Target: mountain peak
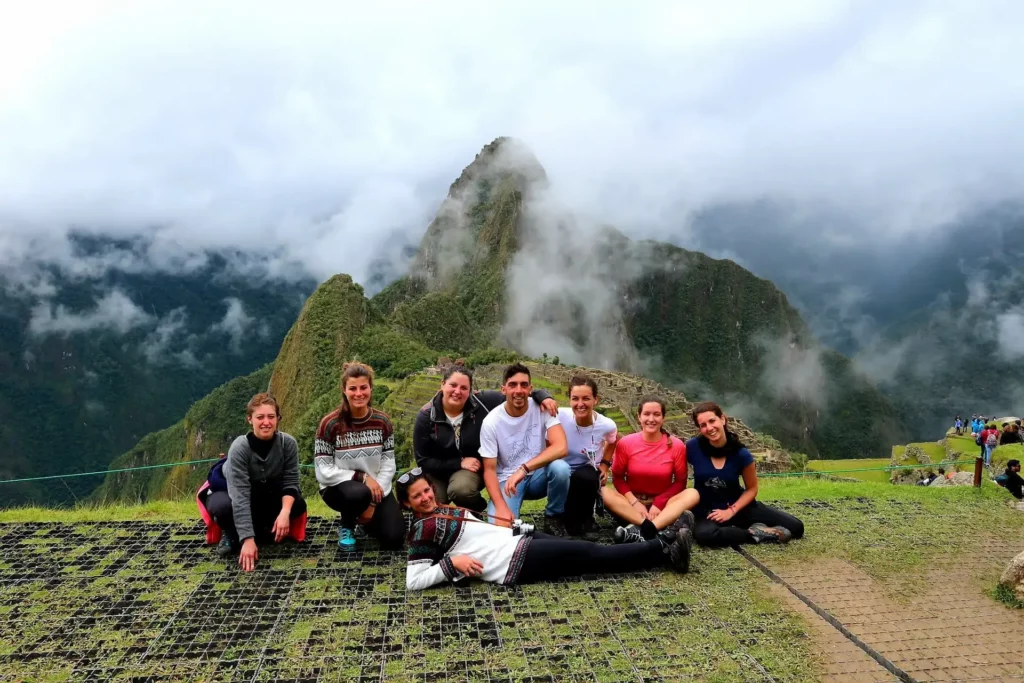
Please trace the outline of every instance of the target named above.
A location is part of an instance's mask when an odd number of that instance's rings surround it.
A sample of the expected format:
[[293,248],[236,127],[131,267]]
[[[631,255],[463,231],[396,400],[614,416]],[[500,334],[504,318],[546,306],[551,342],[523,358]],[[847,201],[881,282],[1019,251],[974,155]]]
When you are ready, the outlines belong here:
[[464,191],[483,180],[491,180],[503,176],[513,176],[522,191],[535,183],[547,183],[547,176],[545,170],[530,148],[522,141],[516,138],[501,135],[485,145],[450,187],[448,198],[458,198]]

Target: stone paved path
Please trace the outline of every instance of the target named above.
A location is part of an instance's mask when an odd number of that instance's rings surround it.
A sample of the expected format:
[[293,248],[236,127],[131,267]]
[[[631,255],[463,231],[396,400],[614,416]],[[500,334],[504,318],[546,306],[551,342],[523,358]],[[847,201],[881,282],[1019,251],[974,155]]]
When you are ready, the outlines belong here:
[[[894,600],[877,581],[847,562],[827,560],[801,565],[769,566],[786,582],[838,619],[855,635],[918,681],[1024,681],[1024,614],[1001,605],[982,593],[977,577],[992,574],[1019,551],[1017,543],[987,540],[965,561],[961,556],[955,566],[939,566],[928,575],[928,584],[935,590],[903,601]],[[845,646],[821,628],[828,625],[794,597],[790,603],[808,617],[823,652],[828,681],[893,680],[892,676],[832,628],[832,632],[851,646]]]

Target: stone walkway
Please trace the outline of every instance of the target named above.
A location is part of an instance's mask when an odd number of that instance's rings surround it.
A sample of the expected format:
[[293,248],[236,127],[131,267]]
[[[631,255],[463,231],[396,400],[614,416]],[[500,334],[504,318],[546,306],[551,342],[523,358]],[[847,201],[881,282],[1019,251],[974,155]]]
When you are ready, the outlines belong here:
[[[917,681],[1024,681],[1024,614],[999,604],[982,592],[978,577],[993,575],[1019,551],[1018,544],[986,539],[968,559],[958,558],[955,566],[937,566],[926,578],[933,590],[905,601],[893,599],[882,585],[851,564],[836,560],[824,560],[805,565],[767,565],[782,579],[841,622],[852,633]],[[887,671],[789,593],[788,602],[807,619],[824,658],[826,681],[870,681],[895,680]]]

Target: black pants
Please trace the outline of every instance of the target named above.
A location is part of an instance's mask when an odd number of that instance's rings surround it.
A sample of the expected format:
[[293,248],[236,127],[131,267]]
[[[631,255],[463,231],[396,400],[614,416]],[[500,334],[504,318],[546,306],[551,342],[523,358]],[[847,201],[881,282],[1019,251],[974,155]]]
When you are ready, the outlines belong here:
[[599,492],[600,471],[588,465],[582,465],[571,473],[569,487],[565,505],[564,520],[567,531],[572,534],[579,534],[588,526],[593,523],[595,505]]
[[[352,480],[321,489],[320,494],[325,503],[331,508],[341,513],[341,526],[351,529],[355,528],[356,520],[370,505],[372,498],[370,490],[364,483]],[[377,505],[372,518],[365,526],[366,532],[378,540],[384,549],[398,549],[402,547],[406,528],[403,514],[396,498],[392,495],[386,495]]]
[[523,565],[516,583],[523,584],[591,573],[618,573],[644,570],[666,565],[670,557],[664,552],[661,542],[657,540],[617,545],[602,545],[585,541],[559,538],[542,533],[536,533],[527,550]]
[[693,531],[696,542],[701,545],[711,547],[724,547],[753,542],[746,529],[756,523],[762,523],[770,527],[779,526],[788,529],[796,540],[804,535],[804,525],[799,519],[785,512],[759,502],[755,500],[741,510],[724,525],[705,518],[698,520]]
[[[258,539],[270,536],[274,523],[282,508],[282,496],[286,494],[282,489],[271,487],[266,490],[253,488],[250,497],[253,528]],[[238,536],[234,521],[232,502],[227,491],[215,491],[203,499],[204,504],[210,514],[221,528],[223,533],[236,540]],[[295,499],[291,508],[290,519],[294,520],[307,511],[307,504],[298,491],[287,491],[288,495],[293,495]]]

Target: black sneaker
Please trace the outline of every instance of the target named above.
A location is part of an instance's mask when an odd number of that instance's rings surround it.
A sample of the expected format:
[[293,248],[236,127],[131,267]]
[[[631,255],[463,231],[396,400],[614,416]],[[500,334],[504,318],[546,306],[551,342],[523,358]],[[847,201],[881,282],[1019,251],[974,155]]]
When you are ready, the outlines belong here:
[[680,573],[688,573],[690,564],[693,540],[692,532],[687,528],[683,528],[677,533],[674,541],[666,549],[672,565],[674,569]]
[[582,529],[582,536],[584,540],[594,542],[600,539],[599,528],[595,520],[592,518],[584,523]]
[[642,543],[646,541],[636,525],[631,524],[625,527],[620,526],[615,529],[614,538],[616,544],[629,543]]
[[564,537],[567,535],[562,516],[551,516],[545,515],[544,522],[544,532],[557,537]]
[[223,533],[216,549],[218,556],[225,558],[233,556],[238,554],[240,550],[239,544],[230,537],[227,533]]
[[749,528],[748,531],[755,543],[788,543],[792,538],[792,533],[787,529],[783,527],[770,527],[762,523],[756,523]]

